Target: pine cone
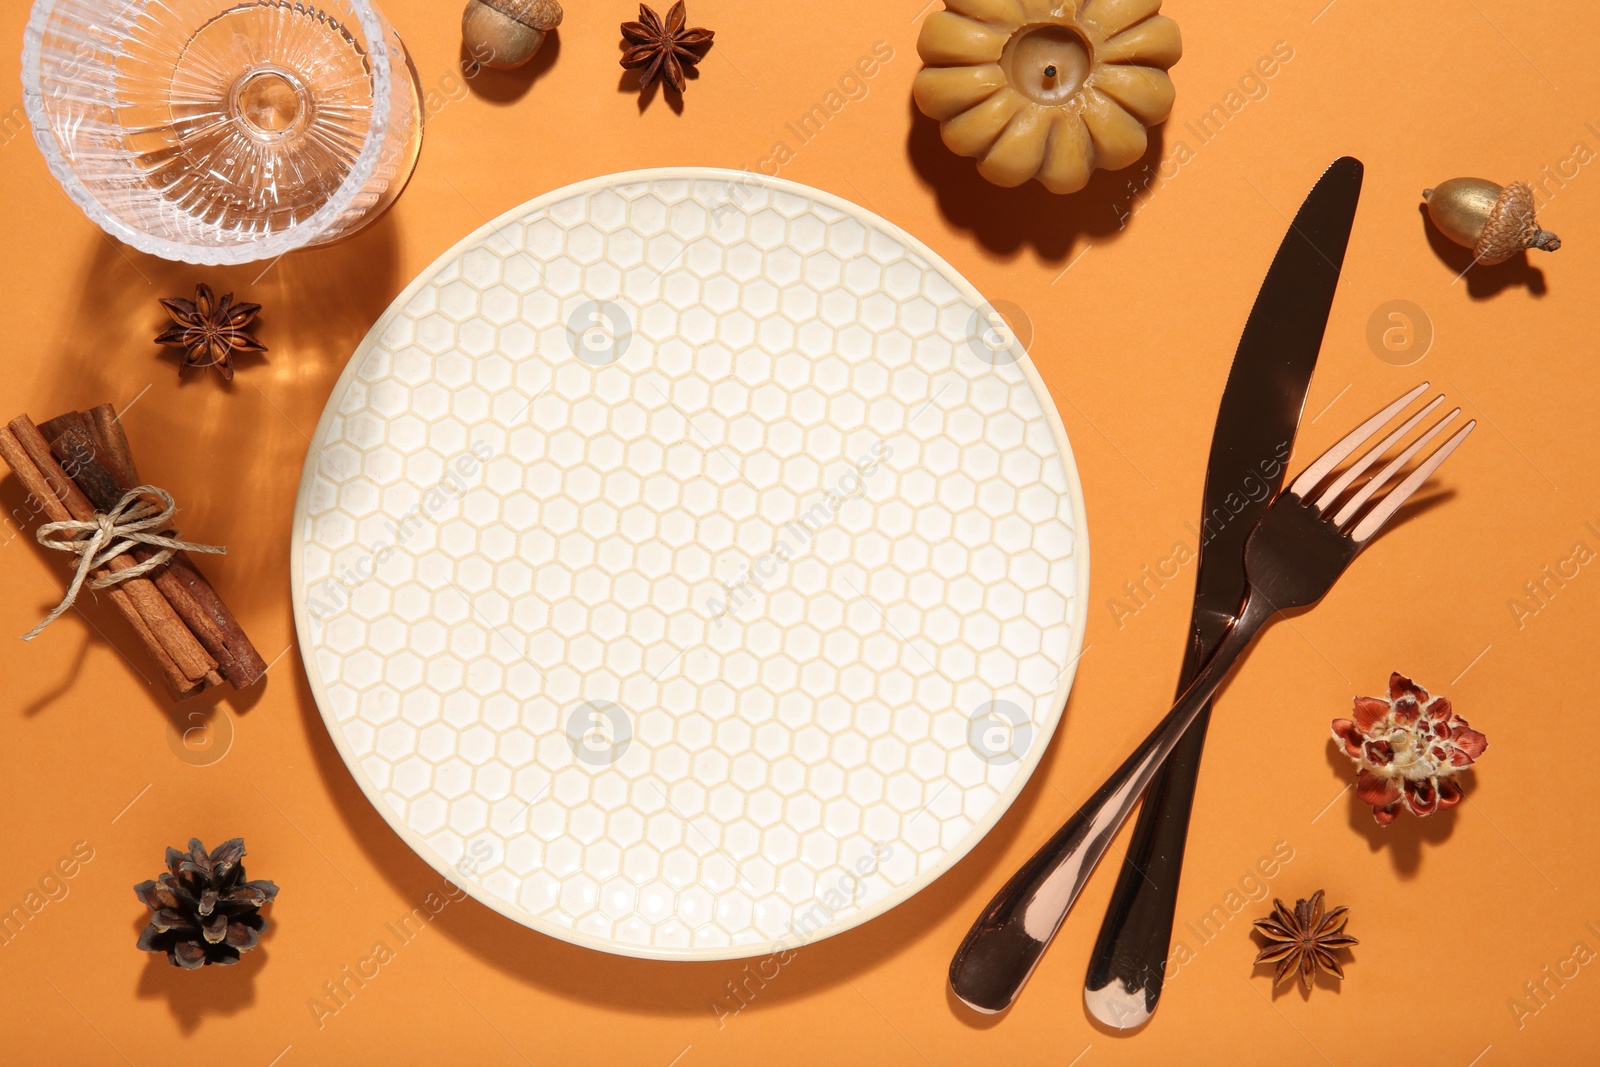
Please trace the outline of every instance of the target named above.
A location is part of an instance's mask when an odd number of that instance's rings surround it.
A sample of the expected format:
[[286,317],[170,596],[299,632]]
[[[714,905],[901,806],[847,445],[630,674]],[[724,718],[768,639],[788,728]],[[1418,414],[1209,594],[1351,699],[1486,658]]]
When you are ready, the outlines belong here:
[[169,872],[134,887],[138,898],[154,913],[136,945],[142,951],[165,952],[173,965],[189,970],[209,964],[230,965],[238,962],[241,954],[255,947],[268,922],[258,912],[279,893],[273,881],[247,881],[241,861],[246,852],[242,837],[226,842],[208,855],[200,839],[190,839],[188,852],[169,847],[165,856]]

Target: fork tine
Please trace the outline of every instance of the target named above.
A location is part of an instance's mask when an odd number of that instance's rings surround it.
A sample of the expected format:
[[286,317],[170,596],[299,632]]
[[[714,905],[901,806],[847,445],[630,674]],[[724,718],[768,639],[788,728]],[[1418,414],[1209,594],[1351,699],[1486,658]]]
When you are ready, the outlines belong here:
[[1333,483],[1315,503],[1317,512],[1323,512],[1335,502],[1364,471],[1385,454],[1443,401],[1445,397],[1441,394],[1421,409],[1369,451]]
[[1477,423],[1471,419],[1467,424],[1419,466],[1398,486],[1365,516],[1350,535],[1353,541],[1359,545],[1363,544],[1379,531],[1412,494],[1419,488],[1472,431]]
[[1460,414],[1460,408],[1455,408],[1427,430],[1369,480],[1338,512],[1333,519],[1334,525],[1342,528],[1401,468]]
[[1359,426],[1310,465],[1290,486],[1290,492],[1305,500],[1325,477],[1400,411],[1425,391],[1429,383],[1423,382]]

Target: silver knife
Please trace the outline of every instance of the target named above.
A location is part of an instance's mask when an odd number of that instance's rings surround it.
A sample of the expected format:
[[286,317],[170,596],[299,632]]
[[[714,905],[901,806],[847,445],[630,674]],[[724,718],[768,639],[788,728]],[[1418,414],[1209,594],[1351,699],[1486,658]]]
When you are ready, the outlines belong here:
[[[1281,244],[1243,332],[1221,402],[1209,460],[1199,538],[1199,561],[1189,640],[1177,690],[1184,691],[1229,627],[1246,593],[1243,544],[1269,500],[1280,488],[1311,376],[1317,360],[1353,222],[1363,177],[1362,163],[1347,157],[1334,162],[1309,194]],[[1089,966],[1084,999],[1090,1014],[1108,1026],[1125,1029],[1140,1026],[1152,1015],[1162,988],[1198,768],[1209,716],[1205,708],[1149,787]]]
[[[1292,225],[1248,321],[1225,394],[1207,481],[1207,501],[1215,490],[1228,506],[1227,517],[1216,516],[1206,560],[1230,560],[1231,564],[1205,563],[1199,573],[1193,644],[1221,638],[1244,596],[1243,544],[1261,511],[1279,487],[1321,340],[1355,210],[1362,174],[1359,161],[1341,158],[1323,176]],[[1009,1006],[1027,981],[1137,795],[1121,795],[1121,775],[1114,775],[999,891],[958,948],[950,967],[950,986],[960,1000],[979,1011],[998,1012]],[[1234,490],[1221,484],[1219,470],[1258,480]],[[1189,652],[1203,664],[1205,645]]]

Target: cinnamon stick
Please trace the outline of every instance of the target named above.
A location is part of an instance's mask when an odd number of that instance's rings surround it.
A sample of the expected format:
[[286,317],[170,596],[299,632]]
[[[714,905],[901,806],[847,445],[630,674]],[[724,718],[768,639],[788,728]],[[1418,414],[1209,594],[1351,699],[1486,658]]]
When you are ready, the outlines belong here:
[[88,427],[96,444],[97,453],[120,485],[127,489],[139,486],[142,482],[134,465],[130,446],[121,420],[111,404],[102,404],[84,413]]
[[[125,590],[156,640],[188,680],[208,685],[220,682],[216,661],[210,656],[149,578],[136,578],[121,583],[117,588]],[[30,418],[22,414],[7,426],[60,503],[64,505],[71,518],[80,521],[93,521],[97,510],[73,480],[66,475],[41,434]],[[109,562],[106,569],[114,573],[137,566],[135,561],[124,554]]]
[[[221,674],[236,689],[245,689],[263,676],[267,667],[234,618],[186,553],[178,553],[149,576],[216,663]],[[118,454],[126,443],[125,436],[100,430],[92,412],[79,425],[65,424],[69,427],[51,443],[52,450],[96,509],[103,512],[112,510],[129,490],[138,485],[130,454]],[[143,563],[158,554],[156,549],[142,546],[134,550],[134,559]],[[110,469],[114,465],[135,476],[126,485]]]
[[[236,675],[229,677],[230,682],[241,689],[252,685],[265,675],[268,666],[246,634],[235,616],[187,553],[178,553],[169,566],[224,635],[227,647],[236,665]],[[111,404],[103,404],[85,413],[100,454],[124,491],[142,485],[122,421]]]
[[97,457],[94,443],[90,437],[86,423],[71,424],[52,437],[46,429],[48,422],[39,429],[49,442],[52,453],[60,463],[64,471],[83,492],[95,509],[100,512],[109,512],[117,506],[125,492],[119,488],[115,479]]
[[52,441],[72,427],[88,428],[88,423],[83,413],[75,412],[68,412],[39,425],[40,434],[48,441]]
[[[0,426],[0,455],[11,468],[25,490],[40,503],[41,509],[51,522],[68,521],[73,517],[61,498],[10,428]],[[157,663],[163,680],[174,699],[180,699],[198,692],[202,688],[197,682],[190,680],[166,651],[134,603],[125,586],[114,586],[106,590],[108,598],[144,643]]]

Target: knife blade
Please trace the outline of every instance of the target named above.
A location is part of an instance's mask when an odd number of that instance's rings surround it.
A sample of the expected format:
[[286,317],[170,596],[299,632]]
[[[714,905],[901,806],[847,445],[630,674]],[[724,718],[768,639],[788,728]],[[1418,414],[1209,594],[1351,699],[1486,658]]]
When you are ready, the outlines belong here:
[[[1177,690],[1181,694],[1202,667],[1231,624],[1245,597],[1244,542],[1267,504],[1280,488],[1337,287],[1362,184],[1363,165],[1345,156],[1330,165],[1302,204],[1279,248],[1245,325],[1224,391],[1210,451],[1199,531],[1196,587],[1188,641]],[[1085,984],[1085,1007],[1104,1025],[1129,1030],[1147,1021],[1157,1005],[1166,971],[1179,882],[1198,769],[1211,708],[1205,708],[1148,788],[1091,960]]]

